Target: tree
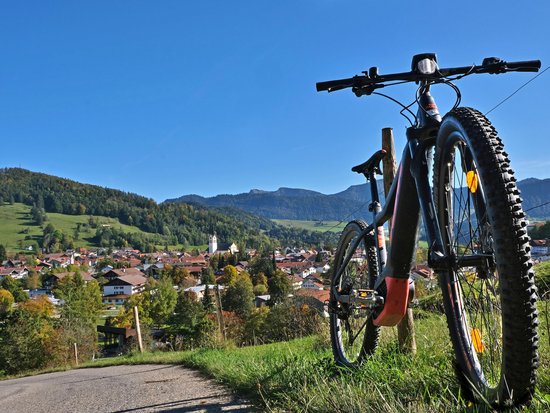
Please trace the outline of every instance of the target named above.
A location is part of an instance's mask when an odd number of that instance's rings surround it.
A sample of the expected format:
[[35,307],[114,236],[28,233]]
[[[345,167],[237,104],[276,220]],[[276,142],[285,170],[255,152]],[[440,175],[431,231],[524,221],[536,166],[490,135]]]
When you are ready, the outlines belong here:
[[7,315],[11,313],[14,302],[14,298],[10,291],[9,291],[5,289],[0,289],[0,320],[4,319]]
[[257,257],[252,260],[250,265],[249,270],[252,275],[256,275],[260,273],[264,273],[269,279],[275,271],[275,267],[273,263],[272,258],[268,257]]
[[0,244],[0,264],[7,259],[7,255],[6,250],[4,245]]
[[214,271],[211,267],[206,267],[201,270],[201,283],[204,284],[209,284],[211,285],[216,284],[216,279]]
[[177,302],[177,293],[173,286],[171,277],[164,276],[153,286],[155,287],[145,292],[150,302],[150,315],[153,323],[160,327],[167,322],[173,312]]
[[231,265],[227,265],[224,269],[224,281],[225,285],[230,285],[234,283],[237,278],[238,273],[235,267]]
[[293,288],[291,281],[286,273],[282,271],[278,270],[273,275],[268,281],[268,286],[270,297],[270,304],[273,305],[281,303],[287,300],[289,294],[292,292]]
[[216,254],[211,257],[210,258],[209,264],[211,268],[215,271],[218,270],[219,266],[219,262],[220,256],[217,254]]
[[185,280],[191,277],[189,271],[185,268],[181,266],[173,266],[169,272],[170,275],[174,284],[177,285],[182,285]]
[[9,374],[45,367],[48,363],[54,366],[57,362],[56,353],[52,351],[55,347],[56,335],[51,317],[53,313],[53,306],[46,297],[42,296],[35,300],[29,300],[19,305],[8,318],[2,329],[0,336],[0,367]]
[[255,286],[254,285],[253,291],[256,296],[265,295],[268,293],[268,288],[263,284],[259,284]]
[[211,341],[211,336],[215,327],[213,322],[207,317],[207,313],[201,303],[193,299],[190,294],[181,291],[178,297],[177,303],[173,314],[170,319],[170,329],[176,337],[175,347],[179,349],[182,348],[188,349],[206,345]]
[[41,279],[39,273],[33,270],[30,270],[28,275],[25,280],[27,289],[32,290],[40,288],[42,285]]
[[216,308],[212,299],[212,294],[211,296],[209,285],[205,283],[205,288],[202,300],[201,300],[203,307],[207,313],[211,313],[215,311]]
[[545,223],[539,226],[535,226],[529,231],[529,235],[530,235],[532,239],[549,239],[550,237],[550,221],[546,221]]
[[56,296],[63,301],[59,308],[60,320],[60,328],[61,340],[65,349],[65,356],[67,361],[69,361],[73,343],[77,343],[79,348],[79,355],[83,358],[91,358],[96,348],[97,340],[96,325],[100,312],[103,308],[101,292],[97,281],[84,282],[78,271],[74,276],[67,276],[60,280],[55,291]]
[[34,221],[36,225],[42,225],[45,220],[45,214],[44,210],[36,205],[34,205],[31,209],[30,213],[33,221]]
[[241,318],[246,318],[251,313],[254,308],[254,299],[255,299],[252,282],[248,273],[243,271],[242,273],[237,275],[235,281],[227,287],[224,297],[224,308],[228,310],[233,311]]
[[29,299],[29,295],[25,292],[19,282],[12,277],[8,275],[3,278],[0,282],[0,287],[5,289],[9,291],[13,296],[16,303],[24,302]]
[[247,344],[254,345],[264,342],[264,333],[269,313],[269,308],[263,305],[261,308],[255,309],[247,319],[244,324],[241,341]]
[[150,314],[150,306],[145,293],[140,294],[134,294],[124,303],[124,307],[120,309],[119,313],[112,321],[112,325],[119,327],[129,327],[135,326],[133,308],[136,307],[138,308],[140,322],[142,326],[149,326],[153,324]]

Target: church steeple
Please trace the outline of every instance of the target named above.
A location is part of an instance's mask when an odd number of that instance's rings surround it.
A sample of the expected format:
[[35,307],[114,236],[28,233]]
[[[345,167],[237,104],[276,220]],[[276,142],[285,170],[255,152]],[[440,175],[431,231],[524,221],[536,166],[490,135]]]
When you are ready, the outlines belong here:
[[208,249],[210,254],[213,254],[218,250],[217,239],[215,232],[214,235],[209,235],[209,242]]

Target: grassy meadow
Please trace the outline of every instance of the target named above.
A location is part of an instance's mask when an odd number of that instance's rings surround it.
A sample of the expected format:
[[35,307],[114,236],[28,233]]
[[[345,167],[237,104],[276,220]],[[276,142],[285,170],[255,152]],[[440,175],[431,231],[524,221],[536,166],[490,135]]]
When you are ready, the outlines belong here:
[[[414,357],[398,352],[396,346],[397,334],[395,329],[384,329],[379,350],[373,358],[358,370],[341,369],[333,364],[328,336],[309,337],[292,341],[258,346],[239,348],[230,345],[217,349],[201,349],[185,352],[155,352],[98,360],[85,366],[97,367],[109,365],[155,363],[182,364],[199,370],[255,402],[261,411],[282,412],[482,412],[490,411],[483,406],[471,404],[463,399],[452,368],[452,350],[449,340],[444,316],[417,311],[415,325],[418,350]],[[547,318],[549,307],[545,302],[540,304],[541,313],[540,344],[540,363],[536,393],[532,405],[516,411],[529,412],[541,412],[550,411],[550,349]]]
[[314,231],[323,232],[328,231],[338,233],[342,231],[345,226],[347,222],[331,221],[315,221],[299,220],[277,219],[272,219],[273,222],[280,225],[291,227],[299,229],[305,229],[310,231]]
[[[30,213],[31,207],[18,203],[11,205],[6,203],[0,207],[0,244],[4,245],[9,254],[22,251],[21,246],[25,247],[42,236],[43,228],[37,225],[32,221]],[[45,226],[50,223],[56,228],[72,236],[78,224],[87,224],[89,219],[89,215],[67,215],[55,213],[47,213],[47,221],[42,225]],[[98,216],[100,217],[93,217],[99,220],[100,225],[108,225],[126,232],[143,232],[136,227],[121,224],[118,219]],[[82,228],[78,239],[74,239],[76,247],[91,247],[95,246],[90,240],[95,234],[95,229],[89,228]]]

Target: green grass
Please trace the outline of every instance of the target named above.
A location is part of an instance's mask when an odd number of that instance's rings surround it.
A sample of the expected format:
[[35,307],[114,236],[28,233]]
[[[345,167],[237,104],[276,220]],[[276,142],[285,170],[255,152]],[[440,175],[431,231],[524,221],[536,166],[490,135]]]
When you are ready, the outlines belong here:
[[[415,330],[418,350],[415,356],[400,353],[396,348],[397,334],[395,329],[383,329],[380,346],[376,354],[359,369],[353,370],[339,368],[334,364],[327,336],[309,337],[293,341],[250,347],[237,348],[228,344],[225,348],[204,349],[182,352],[148,352],[95,360],[81,364],[79,368],[145,364],[181,364],[198,370],[233,389],[257,404],[262,411],[283,412],[381,412],[399,413],[442,412],[489,412],[484,406],[470,404],[462,398],[452,367],[452,351],[444,317],[424,311],[416,310]],[[531,406],[513,412],[550,412],[550,301],[539,302],[539,316],[540,360],[536,392]],[[42,372],[61,371],[69,367],[62,367]]]
[[[42,235],[44,229],[33,223],[31,219],[30,212],[31,207],[18,203],[12,205],[8,204],[0,205],[0,244],[4,245],[9,253],[21,252],[20,243],[24,246],[29,245],[29,240],[25,240],[26,237],[30,237],[34,240],[39,239]],[[56,213],[47,213],[47,221],[42,225],[45,226],[50,223],[56,228],[71,236],[73,236],[78,223],[83,224],[88,224],[89,215],[67,215]],[[132,226],[121,224],[118,219],[99,216],[97,215],[100,225],[109,225],[125,232],[136,233],[144,233],[139,228]],[[75,240],[75,246],[80,247],[92,247],[96,246],[89,239],[95,235],[95,229],[89,228],[81,230],[79,238]]]
[[272,221],[280,225],[291,227],[299,229],[305,229],[311,231],[325,232],[327,230],[338,233],[342,231],[345,226],[347,222],[331,221],[316,221],[298,220],[276,219],[272,219]]
[[[129,364],[182,364],[199,370],[256,402],[262,410],[272,411],[317,412],[480,412],[487,411],[483,406],[472,406],[462,399],[452,366],[452,353],[444,317],[424,312],[422,317],[418,317],[415,323],[418,352],[414,357],[397,352],[396,345],[396,329],[384,329],[379,350],[375,356],[361,368],[353,371],[340,368],[334,365],[327,337],[311,337],[282,343],[240,348],[202,349],[188,352],[148,353],[98,360],[84,365],[84,367]],[[550,348],[546,316],[548,309],[545,303],[541,303],[540,354],[539,381],[532,406],[521,411],[550,411]]]

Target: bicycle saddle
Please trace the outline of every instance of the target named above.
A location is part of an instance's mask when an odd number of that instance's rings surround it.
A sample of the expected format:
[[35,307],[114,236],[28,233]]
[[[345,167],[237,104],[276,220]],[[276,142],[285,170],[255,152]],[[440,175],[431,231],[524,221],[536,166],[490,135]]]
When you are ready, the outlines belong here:
[[386,155],[388,151],[381,149],[373,154],[367,161],[359,165],[353,167],[351,171],[361,174],[369,175],[373,173],[377,174],[381,174],[380,162]]

